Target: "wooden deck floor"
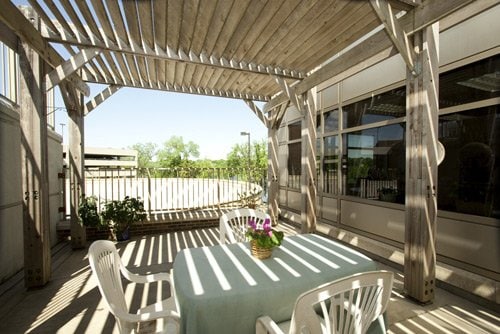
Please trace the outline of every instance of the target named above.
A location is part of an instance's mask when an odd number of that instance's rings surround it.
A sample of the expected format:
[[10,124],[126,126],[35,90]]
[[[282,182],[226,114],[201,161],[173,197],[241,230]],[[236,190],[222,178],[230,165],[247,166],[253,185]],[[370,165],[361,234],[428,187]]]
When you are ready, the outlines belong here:
[[[62,243],[53,249],[52,279],[44,288],[27,291],[23,286],[22,274],[5,283],[0,286],[0,333],[117,333],[114,318],[109,314],[102,301],[89,267],[86,249],[72,251],[68,243]],[[403,278],[401,273],[395,271],[396,280],[388,310],[389,333],[500,333],[500,315],[441,289],[436,292],[436,300],[432,305],[422,306],[406,299],[403,294]],[[124,261],[131,271],[142,273],[169,271],[177,252],[186,247],[198,247],[218,244],[218,228],[211,228],[139,237],[134,238],[129,242],[116,244]],[[136,286],[130,283],[126,288],[126,294],[132,309],[171,295],[168,286],[152,284],[147,286]],[[292,226],[280,225],[287,235],[296,233]],[[380,268],[394,270],[381,264]]]

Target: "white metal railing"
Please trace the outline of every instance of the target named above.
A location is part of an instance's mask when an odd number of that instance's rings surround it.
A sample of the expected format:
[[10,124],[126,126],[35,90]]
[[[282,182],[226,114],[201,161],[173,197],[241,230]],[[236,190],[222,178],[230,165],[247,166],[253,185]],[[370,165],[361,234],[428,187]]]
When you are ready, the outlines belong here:
[[[217,209],[223,207],[239,206],[242,197],[255,196],[265,199],[267,184],[267,170],[252,170],[250,183],[248,179],[248,169],[208,168],[157,168],[153,169],[117,168],[85,168],[85,196],[93,196],[97,197],[100,209],[106,201],[122,199],[126,196],[141,198],[144,202],[145,210],[150,213],[157,213],[174,212],[190,210]],[[66,215],[69,215],[69,180],[66,179]]]

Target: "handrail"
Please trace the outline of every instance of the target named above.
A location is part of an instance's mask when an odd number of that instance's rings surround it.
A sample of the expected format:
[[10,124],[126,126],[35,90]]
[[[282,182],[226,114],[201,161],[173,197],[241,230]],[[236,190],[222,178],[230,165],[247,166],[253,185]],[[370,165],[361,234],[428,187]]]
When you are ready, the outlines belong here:
[[[267,169],[252,169],[250,174],[246,168],[239,169],[225,168],[128,168],[91,167],[93,168],[85,168],[85,196],[97,196],[99,210],[106,201],[122,199],[126,196],[141,198],[144,202],[145,210],[150,214],[175,212],[193,210],[214,209],[218,210],[222,207],[238,207],[246,198],[246,193],[251,197],[259,196],[264,199],[267,192]],[[66,195],[66,215],[69,215],[69,197]],[[67,178],[66,185],[68,190],[69,182]],[[252,189],[252,193],[248,194],[248,189]],[[248,174],[252,179],[249,183]]]

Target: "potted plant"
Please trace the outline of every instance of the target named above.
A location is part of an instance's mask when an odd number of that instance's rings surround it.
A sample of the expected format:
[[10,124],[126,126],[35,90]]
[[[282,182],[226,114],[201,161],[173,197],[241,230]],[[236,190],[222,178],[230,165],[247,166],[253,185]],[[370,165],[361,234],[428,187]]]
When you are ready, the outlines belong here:
[[253,191],[245,192],[238,194],[242,205],[242,207],[246,207],[252,209],[258,208],[257,207],[259,202],[259,198],[260,192],[255,189],[254,187]]
[[128,240],[130,236],[129,231],[131,225],[137,222],[143,221],[147,215],[144,209],[143,201],[139,199],[127,196],[122,200],[115,200],[105,203],[104,207],[101,213],[102,220],[110,229],[111,234],[113,238],[118,241]]
[[271,221],[267,217],[261,227],[257,226],[254,220],[250,220],[248,223],[248,227],[247,231],[245,235],[250,242],[252,255],[260,259],[264,259],[270,257],[272,253],[272,249],[277,246],[280,246],[284,236],[284,232],[273,230],[271,226]]
[[98,211],[98,202],[97,197],[93,196],[87,197],[83,195],[80,202],[78,209],[79,221],[81,225],[88,227],[99,227],[101,223],[101,218]]

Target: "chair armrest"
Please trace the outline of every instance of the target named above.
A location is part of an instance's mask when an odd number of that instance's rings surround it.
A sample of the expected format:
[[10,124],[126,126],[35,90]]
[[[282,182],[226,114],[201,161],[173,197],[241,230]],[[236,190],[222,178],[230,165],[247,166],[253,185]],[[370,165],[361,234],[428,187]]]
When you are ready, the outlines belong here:
[[171,278],[169,273],[159,273],[149,274],[145,275],[135,274],[131,272],[122,265],[121,268],[122,275],[127,279],[135,283],[139,283],[143,284],[148,283],[160,281],[166,281],[171,282]]
[[256,321],[256,334],[265,334],[269,333],[274,334],[284,334],[277,324],[268,316],[261,316],[263,317],[259,317]]
[[115,316],[121,320],[132,323],[137,322],[143,322],[156,320],[162,318],[164,318],[172,321],[178,323],[180,322],[180,317],[178,313],[172,310],[165,309],[164,310],[148,312],[135,314],[129,313],[124,312],[120,310],[115,310]]

